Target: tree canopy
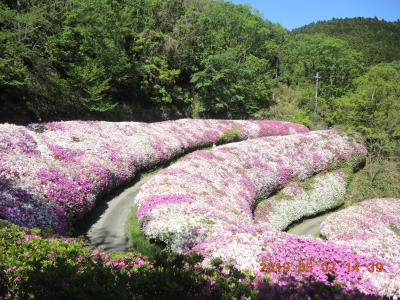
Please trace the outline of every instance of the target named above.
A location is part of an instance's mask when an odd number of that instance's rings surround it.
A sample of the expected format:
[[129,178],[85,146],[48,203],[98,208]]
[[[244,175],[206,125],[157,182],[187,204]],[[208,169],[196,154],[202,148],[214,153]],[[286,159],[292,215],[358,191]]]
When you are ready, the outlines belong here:
[[349,129],[355,130],[363,134],[367,139],[368,144],[372,145],[374,150],[399,155],[400,129],[400,88],[398,84],[400,81],[400,62],[389,63],[376,65],[370,68],[368,72],[355,80],[356,89],[352,92],[335,100],[336,108],[332,114],[333,122],[342,124]]
[[365,18],[359,17],[357,18],[333,19],[329,21],[319,21],[294,30],[294,34],[302,33],[311,34],[323,33],[329,36],[339,38],[346,41],[355,49],[363,53],[366,64],[372,65],[383,62],[391,62],[395,60],[400,60],[400,54],[399,50],[400,40],[400,20],[394,22],[390,22],[376,18]]

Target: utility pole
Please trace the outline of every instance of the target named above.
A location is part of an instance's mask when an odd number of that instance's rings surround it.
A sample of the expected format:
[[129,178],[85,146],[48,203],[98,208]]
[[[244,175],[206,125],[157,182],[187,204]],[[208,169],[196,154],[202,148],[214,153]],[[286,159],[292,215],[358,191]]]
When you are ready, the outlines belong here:
[[314,113],[317,114],[318,102],[318,97],[319,83],[319,79],[321,79],[320,75],[319,77],[319,72],[317,72],[315,77],[314,78],[316,79],[316,83],[315,100],[315,104]]

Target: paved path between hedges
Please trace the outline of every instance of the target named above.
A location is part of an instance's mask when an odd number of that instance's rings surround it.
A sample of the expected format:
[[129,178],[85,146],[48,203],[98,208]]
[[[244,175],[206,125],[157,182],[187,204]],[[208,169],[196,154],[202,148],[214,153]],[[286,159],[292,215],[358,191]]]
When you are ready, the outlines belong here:
[[126,188],[124,191],[106,203],[108,206],[96,223],[91,226],[86,235],[92,245],[97,247],[101,246],[107,251],[127,251],[129,246],[127,231],[128,219],[134,204],[134,199],[140,190],[140,187],[152,176],[150,175],[138,181],[131,187]]
[[[129,243],[127,231],[128,219],[134,204],[134,198],[139,193],[141,186],[153,175],[148,175],[137,182],[132,186],[127,188],[106,203],[107,207],[94,224],[88,229],[86,236],[92,246],[98,247],[101,246],[107,251],[127,251],[129,247]],[[287,233],[303,236],[308,236],[315,237],[319,234],[320,224],[332,213],[328,213],[323,215],[305,220],[289,229]]]
[[328,213],[321,216],[316,217],[308,219],[307,219],[299,224],[294,226],[288,230],[288,234],[289,233],[302,236],[308,236],[315,237],[319,235],[320,229],[320,224],[332,213]]

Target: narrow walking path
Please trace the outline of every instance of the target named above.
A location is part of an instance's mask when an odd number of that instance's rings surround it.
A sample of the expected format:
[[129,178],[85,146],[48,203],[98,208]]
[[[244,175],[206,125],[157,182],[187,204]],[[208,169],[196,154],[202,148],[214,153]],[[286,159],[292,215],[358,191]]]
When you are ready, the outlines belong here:
[[121,193],[106,203],[108,206],[99,218],[89,229],[86,236],[91,245],[98,247],[100,246],[104,248],[107,252],[112,251],[127,251],[129,247],[129,242],[127,232],[127,224],[130,213],[134,203],[134,199],[141,187],[152,175],[143,178],[137,182],[132,186],[127,188]]
[[332,213],[326,213],[326,214],[308,219],[307,219],[300,223],[290,228],[287,232],[293,234],[303,236],[317,237],[319,236],[320,228],[320,224]]

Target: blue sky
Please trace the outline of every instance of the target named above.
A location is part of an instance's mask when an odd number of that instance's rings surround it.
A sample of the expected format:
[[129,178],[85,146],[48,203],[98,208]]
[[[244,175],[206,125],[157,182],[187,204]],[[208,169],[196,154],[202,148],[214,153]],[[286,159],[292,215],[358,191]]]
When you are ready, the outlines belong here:
[[314,21],[323,20],[329,20],[333,18],[358,17],[376,17],[390,21],[394,21],[400,19],[400,0],[310,0],[231,0],[231,2],[239,4],[248,3],[261,12],[265,18],[275,23],[279,23],[288,29],[296,28],[307,24]]

